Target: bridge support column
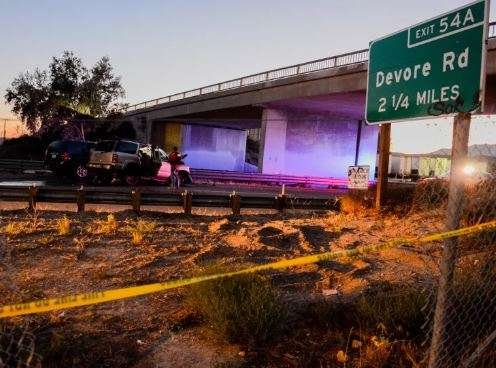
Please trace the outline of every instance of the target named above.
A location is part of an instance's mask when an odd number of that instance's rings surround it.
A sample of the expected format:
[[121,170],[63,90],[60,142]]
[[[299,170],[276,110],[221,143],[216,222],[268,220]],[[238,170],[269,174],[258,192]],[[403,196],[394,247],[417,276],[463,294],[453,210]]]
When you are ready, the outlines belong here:
[[151,121],[144,116],[140,116],[132,119],[132,124],[136,132],[136,140],[141,143],[150,143],[152,127],[152,121]]
[[285,166],[286,142],[286,136],[287,120],[285,114],[275,109],[264,109],[262,118],[261,131],[260,151],[259,156],[259,172],[266,174],[282,174]]

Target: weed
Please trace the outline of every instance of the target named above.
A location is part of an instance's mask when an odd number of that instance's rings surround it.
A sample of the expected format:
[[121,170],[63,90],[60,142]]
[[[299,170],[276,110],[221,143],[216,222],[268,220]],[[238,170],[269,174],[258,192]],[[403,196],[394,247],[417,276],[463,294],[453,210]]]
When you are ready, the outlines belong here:
[[496,186],[496,178],[489,178],[468,186],[465,188],[466,200],[462,215],[463,222],[468,226],[490,221],[496,219],[496,196],[494,190]]
[[137,229],[133,229],[132,231],[131,229],[132,244],[136,246],[139,245],[140,245],[143,243],[144,237],[143,233]]
[[427,297],[420,289],[407,285],[396,285],[388,283],[381,283],[373,287],[371,291],[363,295],[356,301],[355,306],[356,316],[365,327],[382,329],[382,333],[395,333],[401,336],[406,336],[414,338],[421,334],[421,327],[425,320],[423,309],[427,301]]
[[448,188],[449,184],[448,181],[440,179],[433,179],[420,182],[415,185],[415,189],[413,197],[413,208],[417,210],[434,209],[443,206],[447,202],[448,194]]
[[356,362],[354,366],[357,368],[381,368],[386,367],[391,353],[391,343],[387,339],[380,337],[374,336],[370,339],[370,343],[362,349],[359,357]]
[[136,229],[143,233],[148,233],[153,231],[156,227],[156,223],[152,221],[148,221],[141,219],[139,219],[136,225]]
[[88,231],[96,235],[109,235],[115,233],[117,229],[118,225],[114,215],[113,214],[109,214],[106,220],[102,221],[95,221],[96,225],[96,229],[91,229]]
[[131,241],[133,245],[140,245],[144,242],[145,236],[149,233],[153,232],[156,226],[156,222],[148,221],[140,219],[134,226],[128,226],[127,229],[131,236]]
[[349,213],[356,214],[361,212],[372,207],[373,205],[373,195],[370,191],[350,190],[345,196],[341,197],[340,202],[340,210],[344,213]]
[[[233,277],[219,279],[196,284],[189,289],[187,299],[189,304],[205,318],[214,331],[228,341],[243,343],[251,345],[267,341],[275,337],[280,332],[285,313],[280,299],[280,295],[267,278],[256,274],[244,274]],[[220,271],[213,268],[209,271]]]
[[18,235],[23,234],[26,228],[26,224],[21,222],[10,222],[4,227],[3,232],[4,234],[9,237],[13,237]]
[[71,221],[65,216],[64,216],[56,221],[56,226],[58,234],[58,235],[63,236],[69,235],[71,231]]
[[[447,327],[447,341],[457,341],[448,347],[449,354],[455,365],[457,360],[461,359],[466,352],[477,348],[478,342],[485,340],[490,332],[494,330],[496,318],[496,258],[493,251],[485,253],[485,258],[475,265],[461,267],[455,271],[453,282],[449,307],[447,314],[447,318],[450,322]],[[484,360],[485,354],[481,354],[480,362]],[[494,354],[489,348],[487,354]]]
[[83,256],[86,249],[86,247],[85,243],[86,239],[83,237],[79,238],[75,238],[73,239],[76,249],[76,256],[77,258],[81,258]]

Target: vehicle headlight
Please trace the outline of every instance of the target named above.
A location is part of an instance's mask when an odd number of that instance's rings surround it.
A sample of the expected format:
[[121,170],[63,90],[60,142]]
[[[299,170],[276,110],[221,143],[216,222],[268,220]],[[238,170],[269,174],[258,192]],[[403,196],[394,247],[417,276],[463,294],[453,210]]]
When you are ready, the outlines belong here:
[[470,176],[475,174],[476,173],[476,169],[473,165],[469,164],[468,164],[463,167],[462,171],[465,175],[469,175]]

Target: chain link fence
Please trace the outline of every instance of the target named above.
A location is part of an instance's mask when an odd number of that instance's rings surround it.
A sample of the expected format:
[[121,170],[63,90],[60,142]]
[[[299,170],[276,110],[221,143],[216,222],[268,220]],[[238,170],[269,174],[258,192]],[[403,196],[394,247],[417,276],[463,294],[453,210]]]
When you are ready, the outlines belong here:
[[[438,269],[433,274],[437,276],[428,292],[430,296],[425,307],[427,319],[425,326],[425,345],[426,355],[424,365],[430,368],[465,367],[496,367],[496,234],[493,229],[465,237],[452,238],[425,248],[426,258],[437,258]],[[443,230],[449,231],[485,223],[496,220],[496,156],[492,145],[469,145],[468,141],[470,125],[469,115],[459,115],[455,121],[453,132],[453,154],[450,158],[450,173],[443,178],[435,178],[425,179],[416,184],[414,200],[414,210],[422,210],[422,208],[438,209],[439,219],[431,219],[445,224]],[[496,130],[495,122],[488,125]]]
[[19,325],[3,323],[0,327],[0,367],[13,367],[17,368],[32,367],[41,367],[41,358],[36,352],[35,332],[36,332],[30,324],[26,324]]

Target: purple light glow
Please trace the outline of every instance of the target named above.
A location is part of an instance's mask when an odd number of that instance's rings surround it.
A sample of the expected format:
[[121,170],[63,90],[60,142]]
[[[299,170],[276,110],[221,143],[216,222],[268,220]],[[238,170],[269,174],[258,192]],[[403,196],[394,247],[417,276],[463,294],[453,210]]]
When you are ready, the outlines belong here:
[[247,132],[244,130],[237,130],[195,125],[184,125],[182,129],[182,151],[187,154],[186,163],[192,168],[197,168],[214,170],[243,171],[245,158]]

